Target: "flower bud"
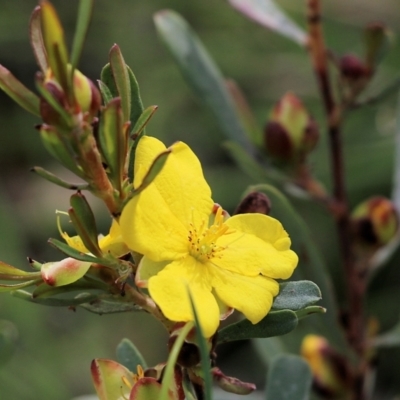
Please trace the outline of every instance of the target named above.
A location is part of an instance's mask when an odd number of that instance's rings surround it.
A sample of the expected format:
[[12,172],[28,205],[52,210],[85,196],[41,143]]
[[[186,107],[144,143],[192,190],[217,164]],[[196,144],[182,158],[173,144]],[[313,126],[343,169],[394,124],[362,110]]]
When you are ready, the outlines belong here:
[[50,262],[43,264],[41,270],[42,278],[48,285],[57,287],[67,285],[72,283],[84,276],[89,269],[92,263],[77,260],[72,258],[67,258],[57,262]]
[[301,101],[293,93],[287,93],[275,106],[272,111],[270,119],[265,128],[264,137],[266,149],[269,155],[279,161],[288,163],[303,161],[306,155],[314,148],[318,141],[319,137],[319,132],[316,123],[310,116]]
[[79,106],[82,112],[88,112],[92,119],[96,115],[100,108],[101,104],[101,96],[99,91],[96,87],[93,82],[80,72],[79,70],[75,69],[73,82],[75,99]]
[[245,197],[240,203],[236,209],[234,214],[253,213],[259,213],[267,215],[271,212],[271,202],[267,195],[261,192],[252,192],[245,196]]
[[345,78],[348,82],[353,83],[357,82],[364,78],[368,77],[369,73],[368,69],[364,62],[356,56],[352,54],[347,54],[342,57],[339,61],[339,66],[340,72],[343,78]]
[[256,389],[256,386],[252,383],[243,382],[236,378],[224,375],[220,369],[214,366],[211,371],[213,378],[214,382],[223,390],[227,392],[236,394],[241,395],[246,395],[252,392]]
[[344,393],[348,387],[347,382],[349,378],[349,370],[345,358],[339,354],[331,347],[326,339],[320,336],[310,334],[304,337],[300,350],[301,354],[308,362],[313,376],[313,383],[315,390],[325,397],[334,397]]
[[376,196],[365,201],[356,207],[352,214],[353,231],[358,241],[362,244],[367,246],[380,247],[388,243],[396,234],[398,230],[399,222],[398,214],[392,202],[384,197]]

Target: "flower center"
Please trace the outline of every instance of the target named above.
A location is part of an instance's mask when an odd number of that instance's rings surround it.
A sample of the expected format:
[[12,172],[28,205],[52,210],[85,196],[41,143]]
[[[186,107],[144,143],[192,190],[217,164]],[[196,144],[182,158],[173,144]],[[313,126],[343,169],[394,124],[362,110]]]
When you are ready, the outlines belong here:
[[218,206],[214,220],[214,224],[207,228],[205,228],[205,220],[198,229],[191,223],[188,237],[189,243],[189,253],[199,261],[206,262],[215,257],[222,258],[222,253],[226,246],[217,246],[217,239],[225,234],[229,234],[229,227],[224,224],[223,209]]

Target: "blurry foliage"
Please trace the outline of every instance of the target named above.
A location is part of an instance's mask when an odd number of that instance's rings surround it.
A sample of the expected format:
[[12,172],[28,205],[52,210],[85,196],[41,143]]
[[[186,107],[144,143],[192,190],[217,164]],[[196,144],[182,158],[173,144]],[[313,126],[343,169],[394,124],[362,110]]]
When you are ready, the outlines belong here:
[[[112,43],[117,42],[123,51],[127,64],[132,67],[139,82],[144,105],[157,104],[159,108],[149,127],[149,133],[169,143],[179,139],[188,143],[205,164],[205,174],[214,192],[214,199],[232,211],[246,187],[254,182],[237,169],[220,145],[224,138],[210,112],[204,109],[186,86],[169,54],[158,38],[152,20],[153,13],[167,7],[176,10],[186,18],[197,33],[225,75],[237,81],[248,98],[260,125],[264,124],[272,106],[286,91],[291,90],[301,97],[318,121],[322,121],[322,111],[308,58],[297,45],[247,20],[223,2],[171,0],[167,1],[97,0],[80,68],[90,79],[97,80]],[[20,334],[19,343],[7,367],[0,369],[0,398],[25,400],[44,398],[66,400],[74,396],[92,392],[87,360],[97,357],[114,357],[114,350],[121,337],[128,337],[139,347],[151,365],[165,358],[166,348],[156,348],[153,343],[165,343],[152,337],[151,344],[147,341],[147,332],[162,331],[155,329],[153,320],[139,313],[114,315],[103,318],[87,313],[40,307],[6,296],[0,296],[0,319],[12,320]],[[63,209],[67,208],[65,192],[29,174],[29,168],[35,165],[46,165],[45,152],[33,125],[38,122],[0,92],[1,127],[0,166],[0,184],[3,189],[0,194],[0,253],[4,261],[23,266],[26,253],[40,260],[50,257],[51,248],[43,246],[48,236],[56,235],[55,215],[48,211],[54,208]],[[345,155],[350,199],[352,205],[371,195],[390,195],[394,155],[395,101],[392,97],[379,104],[354,112],[344,126]],[[397,0],[347,1],[342,0],[323,4],[327,44],[339,54],[361,51],[361,28],[372,19],[384,22],[397,36],[400,23]],[[32,89],[32,75],[37,68],[27,40],[29,15],[36,4],[34,0],[13,2],[0,0],[0,62],[8,67],[24,83]],[[399,268],[388,268],[379,274],[372,285],[371,314],[395,297],[397,303],[378,317],[383,328],[390,328],[398,317],[400,310],[398,283],[400,278]],[[332,223],[324,209],[310,209],[303,200],[295,200],[294,206],[306,220],[332,272],[337,265],[338,257],[333,251],[331,229],[325,228]],[[395,42],[372,84],[371,94],[392,80],[400,63],[400,44]],[[312,168],[316,175],[330,189],[326,136],[322,134],[322,139],[312,157]],[[76,12],[73,1],[54,0],[68,34],[72,34]],[[304,3],[286,0],[281,2],[295,20],[304,21]],[[252,381],[263,382],[265,373],[260,369],[257,376],[252,375]],[[383,383],[390,387],[396,378],[388,373]],[[342,286],[339,276],[333,276],[338,292]],[[243,344],[230,344],[228,349],[243,349]],[[400,255],[399,249],[390,264],[396,265]],[[387,351],[382,354],[383,365],[391,354]],[[230,353],[230,369],[235,369]],[[60,167],[46,164],[53,171]],[[109,221],[103,220],[99,225],[106,226]],[[246,346],[246,358],[251,350]]]

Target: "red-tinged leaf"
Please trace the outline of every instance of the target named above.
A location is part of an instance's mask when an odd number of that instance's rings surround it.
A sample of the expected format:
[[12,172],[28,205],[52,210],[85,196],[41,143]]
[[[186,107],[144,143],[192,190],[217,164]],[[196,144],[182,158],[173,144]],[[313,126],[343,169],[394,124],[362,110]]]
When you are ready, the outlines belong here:
[[[122,365],[114,361],[105,359],[96,359],[92,361],[91,368],[91,372],[93,381],[99,400],[125,400],[129,398],[131,390],[134,384],[134,374]],[[153,398],[157,400],[157,397]]]
[[1,65],[0,66],[0,88],[18,104],[25,109],[36,116],[40,116],[39,105],[39,97],[23,85],[11,72]]
[[43,73],[46,73],[48,66],[47,54],[44,45],[41,27],[41,10],[39,5],[34,10],[31,15],[30,24],[30,40],[36,60],[39,66]]

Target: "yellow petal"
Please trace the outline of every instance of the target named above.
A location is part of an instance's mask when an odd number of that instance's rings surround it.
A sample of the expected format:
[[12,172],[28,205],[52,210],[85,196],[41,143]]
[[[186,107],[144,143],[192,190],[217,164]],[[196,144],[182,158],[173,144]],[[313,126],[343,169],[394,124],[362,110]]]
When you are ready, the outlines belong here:
[[[193,258],[189,256],[186,258],[173,262],[164,268],[161,272],[149,279],[149,291],[151,296],[160,308],[166,317],[172,321],[181,321],[185,322],[194,320],[192,309],[188,293],[189,288],[194,302],[204,336],[208,338],[212,336],[216,331],[219,325],[219,317],[220,311],[216,300],[211,291],[211,286],[208,277],[209,275],[204,265],[198,262]],[[204,271],[204,275],[200,273]]]
[[138,287],[144,288],[148,287],[148,280],[153,276],[157,275],[165,266],[169,264],[169,261],[152,261],[147,256],[143,256],[139,264],[135,277],[135,282]]
[[278,220],[261,214],[242,214],[229,218],[226,222],[227,225],[236,230],[236,232],[231,234],[226,234],[218,240],[218,246],[226,246],[222,253],[222,258],[213,260],[217,265],[225,269],[245,275],[250,276],[254,276],[260,273],[271,278],[280,279],[286,279],[291,276],[298,262],[298,257],[290,248],[290,240],[286,232]]
[[[188,252],[188,235],[191,223],[198,227],[203,220],[207,222],[213,206],[210,189],[204,178],[199,160],[185,143],[179,142],[171,146],[172,151],[162,170],[149,186],[131,200],[123,210],[120,221],[122,233],[125,241],[131,249],[147,256],[155,261],[179,259]],[[140,141],[137,148],[135,158],[135,187],[139,186],[154,159],[160,152],[165,151],[165,146],[155,138],[144,136]]]
[[123,240],[122,235],[119,224],[116,220],[113,220],[110,230],[109,234],[99,239],[99,245],[101,249],[105,254],[109,253],[116,257],[120,257],[128,253],[129,253],[129,249]]
[[227,271],[221,270],[216,267],[213,271],[212,285],[219,298],[227,305],[236,309],[241,312],[254,324],[258,322],[267,315],[272,305],[273,297],[277,295],[279,291],[279,286],[277,282],[261,275],[254,277],[247,277]]

